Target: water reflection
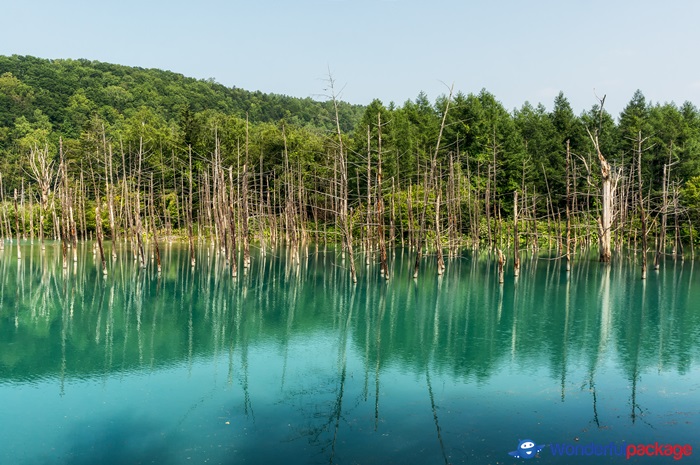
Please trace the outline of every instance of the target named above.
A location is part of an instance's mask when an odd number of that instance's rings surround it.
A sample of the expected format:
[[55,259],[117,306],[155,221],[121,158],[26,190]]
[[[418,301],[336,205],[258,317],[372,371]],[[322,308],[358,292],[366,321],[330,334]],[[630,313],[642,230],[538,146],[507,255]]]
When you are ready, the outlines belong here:
[[186,251],[172,245],[164,247],[163,273],[137,267],[123,250],[105,279],[100,275],[91,246],[79,246],[78,267],[64,272],[57,251],[26,247],[22,262],[5,253],[1,258],[0,293],[3,381],[18,381],[49,377],[87,378],[112,373],[185,363],[191,365],[194,359],[245,350],[250,344],[270,344],[282,348],[285,355],[292,336],[302,334],[340,334],[337,341],[339,365],[349,346],[363,355],[366,372],[394,363],[419,374],[429,367],[438,373],[465,379],[488,379],[504,360],[512,360],[522,366],[547,364],[564,386],[568,365],[584,359],[592,372],[603,357],[614,353],[631,379],[646,366],[686,374],[698,356],[699,315],[692,305],[700,296],[700,289],[690,263],[676,263],[647,281],[635,279],[632,267],[606,267],[584,261],[571,272],[563,271],[560,261],[537,259],[523,262],[524,275],[501,286],[495,282],[493,261],[485,254],[453,260],[444,277],[427,270],[425,279],[416,282],[407,276],[410,258],[399,249],[393,262],[395,279],[386,283],[370,271],[357,285],[351,285],[336,260],[337,250],[315,253],[303,252],[297,265],[283,249],[259,257],[246,273],[231,279],[223,256],[211,247],[201,250],[201,266],[191,270]]
[[[547,410],[521,434],[549,423],[551,436],[573,421],[599,430],[640,423],[661,431],[662,417],[682,405],[667,401],[668,391],[700,387],[697,377],[669,385],[667,378],[688,375],[697,370],[700,345],[699,281],[692,262],[671,262],[642,282],[632,264],[605,266],[583,259],[567,272],[563,262],[535,256],[522,261],[520,277],[498,284],[495,259],[488,255],[466,255],[450,260],[446,272],[438,277],[433,261],[427,261],[419,282],[411,279],[411,255],[401,249],[394,251],[390,282],[381,277],[378,265],[368,267],[357,284],[351,284],[337,248],[302,250],[297,259],[283,248],[260,254],[233,279],[225,257],[212,247],[200,248],[196,269],[191,268],[187,250],[171,244],[162,247],[162,272],[140,267],[127,248],[116,247],[109,274],[104,278],[91,245],[81,244],[76,265],[64,271],[58,247],[25,246],[22,261],[6,251],[0,258],[0,386],[54,385],[59,396],[68,396],[85,382],[127,379],[185,370],[187,380],[196,380],[204,365],[212,362],[215,370],[204,378],[209,385],[197,401],[182,393],[190,407],[178,410],[170,438],[178,437],[210,399],[221,399],[222,420],[239,411],[241,423],[271,430],[237,451],[260,458],[260,448],[291,444],[278,450],[289,451],[302,442],[313,450],[314,461],[333,463],[355,455],[351,446],[360,440],[388,450],[384,456],[417,461],[414,448],[426,442],[420,461],[454,462],[484,455],[504,436],[503,423],[511,415],[530,412],[523,399]],[[429,413],[418,421],[412,409]],[[481,445],[473,435],[485,435]],[[401,414],[407,423],[395,424]],[[140,405],[142,399],[124,401]]]

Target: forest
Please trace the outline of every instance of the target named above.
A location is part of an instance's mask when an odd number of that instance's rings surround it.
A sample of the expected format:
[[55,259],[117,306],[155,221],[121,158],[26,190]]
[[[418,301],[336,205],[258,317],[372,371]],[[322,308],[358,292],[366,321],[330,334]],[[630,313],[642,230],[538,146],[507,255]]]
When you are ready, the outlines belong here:
[[521,250],[546,248],[569,263],[581,251],[595,247],[602,262],[630,256],[639,257],[644,278],[648,255],[656,268],[665,256],[693,256],[700,225],[700,113],[693,103],[652,103],[638,90],[617,118],[606,111],[604,95],[578,116],[562,92],[555,98],[550,112],[544,105],[525,102],[519,109],[508,110],[485,88],[477,93],[447,92],[432,103],[424,93],[399,105],[375,100],[366,106],[345,103],[331,74],[319,93],[327,96],[324,101],[246,91],[161,70],[128,67],[85,60],[52,60],[21,56],[0,56],[0,232],[2,248],[21,239],[61,241],[65,263],[79,240],[95,240],[106,274],[110,243],[129,242],[145,267],[152,248],[165,241],[180,240],[190,243],[192,266],[196,264],[195,242],[209,240],[230,258],[231,273],[236,275],[240,252],[244,268],[250,265],[250,247],[342,243],[352,278],[356,277],[355,260],[381,264],[382,275],[389,279],[388,250],[403,246],[416,251],[415,277],[425,254],[436,257],[442,270],[445,255],[456,256],[463,247],[494,250],[502,266],[509,252],[517,275]]

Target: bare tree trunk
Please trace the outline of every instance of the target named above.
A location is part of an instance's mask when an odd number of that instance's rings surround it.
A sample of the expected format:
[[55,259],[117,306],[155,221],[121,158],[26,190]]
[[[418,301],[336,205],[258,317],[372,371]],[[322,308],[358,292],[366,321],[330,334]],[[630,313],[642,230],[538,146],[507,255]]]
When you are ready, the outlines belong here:
[[[114,193],[114,186],[112,162],[113,157],[112,146],[110,143],[109,148],[109,157],[108,161],[109,171],[105,175],[107,186],[106,192],[108,204],[110,225],[110,235],[112,243],[112,259],[116,261],[116,245],[118,238],[118,227],[115,220]],[[106,163],[105,170],[107,171],[107,163]]]
[[566,257],[566,270],[571,271],[571,255],[570,251],[571,247],[571,183],[570,166],[571,162],[570,141],[568,138],[566,144],[566,245],[565,249]]
[[242,231],[244,248],[243,265],[244,269],[248,269],[251,263],[250,250],[249,212],[248,196],[249,180],[248,182],[249,146],[249,139],[248,118],[246,115],[246,130],[245,153],[245,162],[243,168],[242,191]]
[[96,237],[98,245],[99,252],[103,275],[108,275],[104,253],[102,233],[102,224],[100,206],[101,202],[99,196],[96,200],[95,218],[96,224]]
[[607,263],[611,262],[611,235],[612,229],[615,186],[613,185],[612,172],[610,165],[601,152],[598,138],[597,129],[594,134],[588,132],[597,154],[601,169],[601,215],[598,220],[599,236],[599,252],[600,262]]
[[43,250],[45,249],[44,238],[45,213],[48,205],[49,194],[55,175],[53,171],[53,161],[50,161],[48,143],[42,150],[36,145],[30,150],[29,159],[29,164],[32,176],[40,190],[40,214],[39,237]]
[[[267,207],[268,217],[270,222],[269,226],[270,232],[270,242],[274,247],[277,243],[277,239],[278,235],[277,226],[276,214],[273,214],[272,204],[270,197],[270,191],[269,180],[270,179],[266,180],[267,196]],[[276,200],[274,205],[277,206]]]
[[642,169],[642,145],[646,138],[642,139],[641,131],[638,132],[637,161],[638,193],[638,206],[640,213],[642,244],[642,260],[641,279],[646,279],[647,275],[647,250],[648,246],[647,241],[647,215],[644,206],[643,190]]
[[500,284],[504,283],[504,270],[505,266],[506,258],[501,249],[502,248],[497,248],[498,264],[498,279]]
[[537,193],[533,187],[532,197],[531,218],[530,224],[531,222],[533,233],[533,251],[539,250],[539,234],[537,226]]
[[[200,215],[203,216],[206,214],[208,229],[208,234],[205,233],[204,239],[210,239],[212,247],[216,244],[216,247],[221,243],[219,233],[220,232],[219,221],[216,210],[214,208],[214,196],[216,191],[216,187],[210,185],[210,179],[208,170],[203,170],[202,176],[204,177],[202,184],[203,188],[202,193],[203,200],[200,204]],[[212,173],[211,182],[217,182],[215,177]],[[215,169],[214,165],[212,168]]]
[[[394,212],[395,196],[395,185],[398,186],[398,190],[401,191],[400,170],[398,167],[400,166],[399,159],[399,153],[397,149],[396,158],[396,164],[397,168],[396,172],[396,181],[394,184],[394,179],[392,176],[392,220],[394,225],[397,225]],[[404,228],[404,222],[399,220],[398,225],[398,234],[400,237],[401,247],[404,248],[405,246],[405,242],[406,228]],[[393,232],[392,237],[392,241],[395,246],[396,237]],[[409,232],[410,230],[410,217],[408,220]],[[410,190],[407,199],[407,203],[410,196]],[[392,227],[395,231],[396,226]],[[410,240],[409,242],[409,249],[410,247]],[[399,209],[402,207],[399,205]]]
[[29,193],[29,211],[30,233],[30,238],[31,244],[33,244],[34,238],[34,207],[33,192],[30,186]]
[[[193,220],[192,216],[193,210],[193,198],[194,194],[192,184],[192,179],[193,175],[192,170],[192,150],[190,145],[189,150],[189,196],[189,202],[188,209],[186,214],[188,231],[188,236],[190,248],[190,257],[191,267],[194,268],[196,263],[196,259],[195,254],[193,236]],[[183,208],[185,207],[185,203],[183,201]]]
[[300,234],[301,244],[304,245],[308,242],[308,232],[306,229],[307,222],[306,209],[305,194],[303,180],[303,176],[300,156],[297,159],[297,187],[298,209],[298,214],[299,218],[298,222],[300,229]]
[[370,209],[371,201],[371,135],[370,124],[367,127],[367,189],[366,197],[367,197],[366,203],[367,207],[366,217],[365,238],[365,262],[366,266],[369,266],[371,262],[371,236],[370,231],[371,207]]
[[71,239],[72,248],[73,256],[73,262],[76,263],[77,261],[77,226],[74,215],[74,210],[73,205],[75,202],[76,194],[75,188],[73,191],[73,195],[69,197],[68,201],[69,209],[69,223]]
[[419,273],[419,267],[425,245],[425,229],[428,198],[429,187],[428,184],[428,171],[426,170],[423,174],[423,208],[420,215],[416,243],[416,257],[414,265],[414,271],[413,278],[417,280]]
[[661,255],[665,253],[668,210],[668,196],[670,173],[670,169],[673,164],[671,162],[673,145],[671,142],[669,149],[669,162],[664,165],[663,169],[662,190],[663,188],[661,214],[661,225],[657,242],[656,253],[654,266],[655,270],[659,270],[660,266],[660,261]]
[[674,184],[673,189],[674,222],[674,249],[673,253],[675,258],[681,257],[681,260],[683,257],[683,247],[680,234],[679,213],[679,198],[680,194],[679,189],[677,184]]
[[600,262],[609,263],[611,259],[611,232],[613,216],[613,202],[614,192],[610,176],[610,168],[608,163],[601,160],[602,190],[602,205],[601,216],[599,220],[599,234]]
[[158,235],[157,228],[155,222],[155,209],[154,205],[155,201],[154,194],[153,178],[153,174],[151,172],[150,189],[150,205],[151,227],[154,241],[155,255],[157,266],[157,272],[160,274],[162,270],[160,253],[158,239]]
[[[586,194],[586,209],[585,207],[586,214],[585,218],[586,232],[585,247],[587,249],[591,247],[592,240],[591,225],[591,195],[592,197],[591,189],[592,185],[590,179],[591,171],[587,169],[587,181],[588,179]],[[589,158],[589,167],[592,163],[590,156]]]
[[383,205],[382,182],[382,169],[381,154],[382,156],[381,145],[382,141],[381,136],[381,115],[379,112],[378,117],[378,152],[377,175],[377,193],[376,197],[377,211],[377,231],[380,253],[380,260],[382,273],[386,281],[390,279],[387,261],[387,254],[384,233]]
[[22,179],[21,183],[20,206],[20,210],[22,213],[22,236],[25,240],[27,239],[26,220],[26,209],[24,205],[25,190],[24,189],[24,179]]
[[21,252],[20,243],[21,235],[19,225],[19,213],[18,209],[17,200],[18,195],[17,193],[17,189],[14,189],[14,199],[15,221],[15,231],[16,239],[17,259],[21,261]]
[[261,149],[259,160],[259,181],[258,185],[259,191],[259,203],[258,207],[259,223],[259,233],[260,251],[262,256],[265,256],[266,252],[265,236],[264,223],[263,218],[265,217],[264,212],[263,180],[263,153]]
[[87,240],[87,223],[85,209],[86,200],[87,198],[82,167],[81,166],[80,183],[80,200],[78,204],[79,212],[79,219],[80,217],[82,236],[83,240]]
[[688,220],[689,241],[690,247],[690,255],[691,261],[694,260],[694,250],[693,235],[693,231],[692,224],[690,218],[687,218]]
[[551,250],[553,233],[552,232],[552,227],[551,223],[553,218],[555,218],[554,206],[552,201],[551,192],[543,163],[541,165],[545,182],[545,185],[547,189],[546,207],[547,213],[547,238],[548,250]]
[[233,205],[235,204],[234,193],[233,167],[229,166],[229,189],[228,212],[229,219],[228,224],[231,243],[230,250],[230,258],[231,274],[233,278],[237,278],[237,262],[238,256],[237,249],[236,224]]
[[59,138],[59,158],[60,160],[59,171],[61,178],[63,187],[61,195],[62,212],[61,213],[61,238],[62,250],[63,268],[64,270],[68,268],[67,251],[68,232],[66,215],[67,209],[67,202],[68,182],[66,166],[64,162],[63,151],[62,138]]
[[478,221],[479,223],[478,210],[478,191],[475,196],[476,198],[472,203],[472,188],[471,171],[469,162],[467,160],[467,183],[468,187],[467,194],[467,201],[469,217],[471,241],[472,248],[475,249],[478,247],[479,239],[479,228]]
[[243,165],[242,190],[241,194],[242,200],[242,216],[241,221],[242,225],[243,247],[244,245],[243,266],[246,269],[250,267],[251,260],[250,251],[249,211],[248,196],[248,167],[247,163]]
[[407,204],[408,231],[408,243],[411,248],[415,247],[416,243],[414,236],[414,218],[412,204],[412,191],[410,183],[408,187]]
[[448,249],[450,257],[456,257],[458,246],[458,216],[457,209],[458,205],[456,193],[456,182],[454,162],[454,152],[450,152],[449,157],[449,167],[447,193],[448,217]]
[[487,226],[487,239],[489,251],[493,245],[493,241],[491,225],[491,192],[491,170],[490,166],[487,170],[487,180],[486,187],[484,195],[485,207],[486,220]]
[[0,251],[4,250],[5,237],[12,238],[8,227],[7,229],[7,218],[5,205],[4,192],[2,180],[2,175],[0,172],[0,209],[2,209],[2,216],[3,216],[0,220]]
[[334,107],[335,115],[336,131],[338,139],[338,146],[337,157],[340,174],[340,208],[339,215],[340,225],[342,229],[345,246],[348,254],[351,278],[354,284],[357,282],[356,270],[355,266],[353,249],[352,228],[350,221],[348,209],[349,194],[348,189],[348,168],[343,143],[339,120],[338,102],[337,101],[334,88],[334,79],[329,75],[329,82],[332,95],[331,95]]
[[[390,243],[393,247],[395,245],[396,231],[396,223],[395,200],[396,195],[395,190],[394,177],[391,178],[392,182],[391,207],[391,211],[390,228],[389,235]],[[403,237],[402,239],[402,247],[403,245]]]
[[518,225],[519,221],[518,214],[518,193],[517,189],[514,193],[514,215],[513,238],[513,249],[514,259],[513,268],[515,277],[518,277],[520,272],[519,242],[519,236]]
[[146,261],[143,243],[142,230],[143,229],[142,225],[140,205],[141,178],[142,170],[143,148],[143,136],[140,136],[139,141],[138,161],[136,190],[136,198],[134,207],[135,229],[135,235],[137,243],[137,250],[141,268],[146,268]]
[[[428,185],[426,181],[424,196],[423,210],[421,216],[421,223],[420,228],[413,276],[415,280],[418,277],[421,254],[422,249],[425,243],[425,218],[427,209],[428,197]],[[452,96],[453,88],[451,88],[446,104],[441,123],[435,150],[432,157],[429,178],[430,182],[434,181],[437,162],[437,158],[445,125],[446,118],[448,113]]]
[[294,186],[293,182],[294,178],[290,168],[287,141],[285,128],[283,125],[282,131],[284,147],[285,169],[285,178],[287,181],[285,187],[285,206],[284,211],[285,235],[285,239],[290,249],[291,255],[291,259],[299,264],[299,246],[300,240],[298,236],[298,229],[296,223],[296,209],[294,203]]
[[437,274],[440,275],[444,274],[445,266],[441,242],[440,219],[441,189],[441,188],[438,184],[437,189],[437,195],[435,207],[436,214],[435,215],[435,228],[436,236],[435,241],[436,245],[437,265]]

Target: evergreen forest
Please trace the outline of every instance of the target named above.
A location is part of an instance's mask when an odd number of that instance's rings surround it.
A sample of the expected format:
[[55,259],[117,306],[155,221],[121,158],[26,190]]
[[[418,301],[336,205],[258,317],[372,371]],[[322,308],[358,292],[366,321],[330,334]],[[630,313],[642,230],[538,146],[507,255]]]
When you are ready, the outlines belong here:
[[[190,243],[193,267],[196,265],[195,242],[209,241],[233,259],[241,254],[242,266],[249,266],[251,246],[342,244],[352,276],[355,277],[355,260],[381,263],[382,274],[389,278],[387,263],[391,248],[410,247],[416,252],[415,277],[425,253],[437,258],[440,270],[443,265],[443,255],[457,255],[463,247],[491,249],[503,263],[511,252],[517,274],[519,250],[549,249],[568,263],[582,250],[597,248],[600,260],[606,262],[628,256],[642,257],[643,277],[646,272],[647,255],[656,267],[665,256],[693,256],[700,228],[700,113],[693,103],[649,103],[640,89],[632,97],[619,116],[605,111],[604,96],[577,115],[562,92],[554,100],[551,110],[526,102],[519,109],[507,109],[485,88],[475,93],[447,92],[432,103],[423,92],[401,104],[372,101],[368,106],[343,102],[331,75],[319,93],[327,96],[322,101],[229,88],[210,80],[197,80],[164,70],[144,69],[85,60],[51,60],[26,56],[0,56],[0,242],[4,248],[20,239],[61,242],[65,261],[79,240],[95,240],[106,273],[110,241],[129,243],[145,267],[150,253],[146,250],[175,239]],[[231,260],[232,273],[237,273],[238,259]]]

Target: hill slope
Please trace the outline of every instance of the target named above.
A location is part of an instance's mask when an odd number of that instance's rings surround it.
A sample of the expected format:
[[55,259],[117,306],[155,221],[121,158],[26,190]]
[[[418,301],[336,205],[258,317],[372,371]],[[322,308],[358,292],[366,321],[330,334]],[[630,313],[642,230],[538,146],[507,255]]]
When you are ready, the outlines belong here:
[[[179,121],[185,111],[196,112],[214,110],[241,117],[247,114],[252,122],[267,122],[285,120],[291,124],[329,129],[334,129],[332,102],[321,102],[308,98],[299,98],[226,87],[210,80],[199,80],[168,71],[131,67],[81,59],[77,60],[66,59],[54,60],[14,55],[0,57],[0,127],[11,127],[18,116],[31,117],[36,109],[41,109],[54,127],[70,130],[69,124],[71,107],[96,112],[108,122],[120,114],[127,115],[145,106],[154,109],[170,121]],[[344,131],[351,130],[364,112],[364,106],[340,103],[341,126]]]

